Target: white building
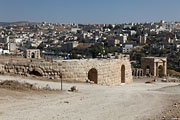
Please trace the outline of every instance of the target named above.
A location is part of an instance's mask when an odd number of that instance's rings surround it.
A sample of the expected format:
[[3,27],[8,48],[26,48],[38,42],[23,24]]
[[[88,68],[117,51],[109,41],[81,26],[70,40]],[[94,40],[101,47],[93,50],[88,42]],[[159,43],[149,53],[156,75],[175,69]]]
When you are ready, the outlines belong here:
[[128,35],[125,34],[125,35],[120,34],[120,38],[119,38],[121,43],[126,43],[128,38]]
[[123,47],[123,51],[122,52],[126,54],[131,52],[133,48],[133,45],[131,44],[127,44]]
[[16,43],[8,43],[8,49],[10,52],[15,51],[16,51]]
[[18,44],[19,43],[21,43],[23,39],[21,38],[17,38],[13,41]]
[[8,50],[3,50],[2,54],[10,54],[10,51]]
[[148,34],[144,34],[142,37],[140,34],[139,39],[139,43],[142,44],[146,44],[147,40]]
[[71,32],[76,34],[77,32],[78,31],[82,29],[78,28],[73,28],[72,27]]
[[3,49],[1,47],[0,49],[0,55],[4,54],[3,53]]

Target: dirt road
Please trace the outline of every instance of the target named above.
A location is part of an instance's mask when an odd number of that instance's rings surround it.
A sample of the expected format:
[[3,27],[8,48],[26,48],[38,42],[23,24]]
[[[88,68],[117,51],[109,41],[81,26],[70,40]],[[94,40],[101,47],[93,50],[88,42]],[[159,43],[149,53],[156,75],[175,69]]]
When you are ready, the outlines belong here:
[[[12,91],[4,89],[0,89],[0,120],[132,120],[157,119],[170,105],[179,100],[180,96],[180,89],[178,92],[179,86],[175,91],[174,87],[168,87],[171,86],[178,85],[178,83],[164,83],[144,84],[144,82],[136,82],[132,84],[128,84],[120,86],[103,86],[81,83],[63,83],[64,92],[48,93],[24,92]],[[0,76],[0,80],[17,80],[22,82],[37,83],[44,87],[47,83],[52,88],[56,89],[60,89],[60,83],[54,82],[42,81],[26,79],[18,77]],[[77,86],[80,91],[75,93],[66,91],[73,85]]]

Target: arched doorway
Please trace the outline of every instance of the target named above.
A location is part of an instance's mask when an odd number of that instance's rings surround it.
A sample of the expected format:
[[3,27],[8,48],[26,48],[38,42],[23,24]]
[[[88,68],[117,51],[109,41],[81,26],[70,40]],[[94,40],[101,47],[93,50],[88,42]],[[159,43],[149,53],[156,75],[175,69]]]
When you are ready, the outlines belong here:
[[158,76],[161,77],[164,75],[163,70],[163,66],[161,64],[158,68]]
[[92,81],[97,84],[98,74],[96,69],[94,68],[93,68],[89,70],[88,74],[88,78],[91,82]]
[[150,76],[150,67],[151,66],[147,65],[145,70],[145,74],[146,76]]
[[125,65],[122,65],[121,68],[121,83],[125,83]]
[[31,58],[35,58],[35,53],[33,51],[31,54]]

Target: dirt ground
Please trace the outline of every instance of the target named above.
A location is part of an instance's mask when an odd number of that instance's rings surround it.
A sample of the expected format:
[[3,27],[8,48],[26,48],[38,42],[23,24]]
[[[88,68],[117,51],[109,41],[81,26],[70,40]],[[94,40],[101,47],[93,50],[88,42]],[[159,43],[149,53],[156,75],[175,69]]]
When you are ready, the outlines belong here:
[[[47,91],[43,92],[29,91],[17,91],[0,88],[0,120],[157,120],[180,117],[180,87],[179,83],[164,83],[158,82],[151,84],[146,84],[144,83],[150,79],[145,79],[137,80],[137,78],[133,84],[124,84],[120,86],[101,86],[93,84],[79,83],[63,83],[63,92],[55,92]],[[21,82],[27,82],[32,84],[37,83],[42,86],[46,86],[48,84],[51,88],[56,89],[60,89],[60,83],[56,82],[43,81],[26,79],[25,78],[9,76],[0,76],[0,81],[9,80],[15,80]],[[71,92],[67,91],[73,86],[75,86],[80,90],[77,92]]]

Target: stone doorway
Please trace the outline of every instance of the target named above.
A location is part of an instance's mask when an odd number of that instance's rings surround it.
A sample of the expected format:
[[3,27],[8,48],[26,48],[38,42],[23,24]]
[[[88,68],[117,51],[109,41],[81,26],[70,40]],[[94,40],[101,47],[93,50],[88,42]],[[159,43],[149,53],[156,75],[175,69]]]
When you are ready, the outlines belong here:
[[98,74],[96,69],[94,68],[93,68],[89,70],[88,74],[88,78],[91,82],[92,81],[97,84]]
[[145,70],[145,74],[146,76],[150,76],[151,72],[150,74],[150,67],[151,66],[147,65]]
[[163,72],[163,66],[161,64],[158,68],[158,76],[161,77],[164,75]]
[[125,65],[122,65],[121,68],[121,83],[125,83]]
[[35,58],[35,53],[33,52],[32,51],[31,58]]

